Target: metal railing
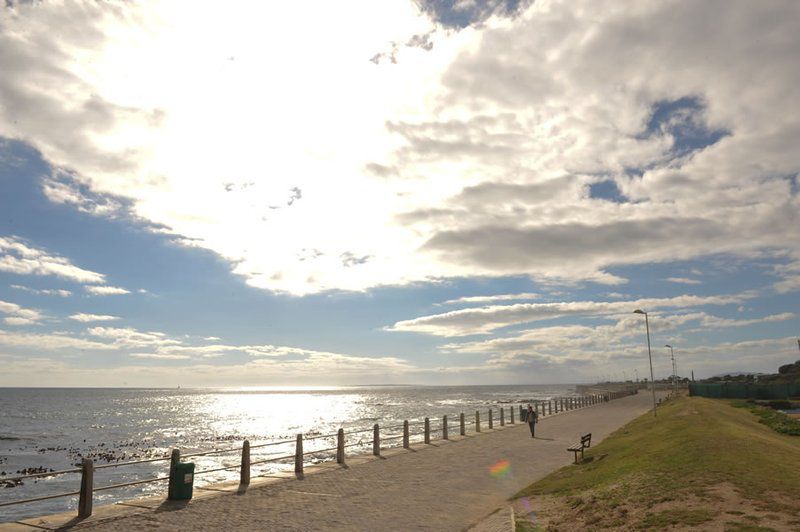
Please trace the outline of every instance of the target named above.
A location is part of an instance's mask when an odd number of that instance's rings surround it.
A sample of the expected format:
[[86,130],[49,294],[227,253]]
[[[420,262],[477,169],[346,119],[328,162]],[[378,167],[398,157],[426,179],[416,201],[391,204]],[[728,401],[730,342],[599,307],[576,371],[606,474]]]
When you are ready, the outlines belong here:
[[[380,443],[402,439],[402,447],[408,449],[412,443],[430,444],[432,432],[441,434],[441,440],[450,440],[450,422],[453,428],[458,427],[460,436],[466,436],[469,428],[475,433],[482,433],[481,411],[476,410],[473,418],[469,423],[463,411],[456,416],[444,415],[440,418],[405,421],[400,425],[384,427],[388,431],[402,429],[402,433],[382,437],[378,423],[371,428],[354,430],[345,433],[341,427],[336,433],[308,436],[297,434],[296,439],[279,440],[251,446],[249,440],[243,440],[241,448],[235,447],[192,453],[181,455],[179,449],[173,449],[169,456],[94,466],[92,459],[83,459],[79,468],[29,474],[2,479],[13,482],[29,479],[81,473],[80,490],[4,502],[0,502],[0,507],[31,503],[63,497],[78,496],[78,518],[86,518],[92,514],[92,493],[170,480],[180,459],[229,453],[241,453],[239,464],[197,471],[194,475],[240,469],[240,486],[246,487],[250,482],[251,466],[294,460],[294,471],[300,479],[304,474],[305,457],[334,452],[337,464],[345,464],[347,448],[371,445],[373,455],[380,456],[383,448]],[[94,471],[162,461],[170,461],[170,475],[94,487]],[[625,391],[572,397],[564,397],[531,402],[539,415],[544,417],[579,408],[591,406],[632,394]],[[251,461],[250,454],[251,450],[295,443],[295,453]],[[500,427],[506,426],[506,407],[500,406],[495,410],[491,408],[487,409],[486,426],[490,429],[494,428],[495,413],[499,414]],[[336,438],[336,446],[304,451],[303,442]],[[345,437],[371,432],[373,439],[347,442]],[[508,408],[508,424],[515,424],[515,408],[512,404]],[[519,421],[523,420],[525,409],[519,404]],[[411,428],[422,426],[422,431],[411,432]],[[412,441],[412,437],[422,436],[421,440]]]

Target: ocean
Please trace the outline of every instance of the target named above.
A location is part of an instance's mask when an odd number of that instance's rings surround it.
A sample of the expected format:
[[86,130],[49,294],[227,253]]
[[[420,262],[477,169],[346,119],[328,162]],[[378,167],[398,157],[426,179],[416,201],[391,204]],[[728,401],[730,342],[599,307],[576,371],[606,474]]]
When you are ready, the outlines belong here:
[[[253,449],[251,460],[294,454],[295,435],[302,433],[306,438],[335,433],[341,426],[346,432],[365,431],[348,436],[348,453],[363,453],[371,449],[371,428],[376,422],[382,426],[382,437],[400,434],[403,420],[420,421],[428,415],[435,431],[443,414],[449,415],[450,431],[457,431],[458,414],[464,412],[470,420],[477,409],[483,417],[488,409],[515,404],[575,395],[574,385],[512,385],[504,386],[367,386],[322,388],[128,389],[0,388],[0,503],[79,490],[80,473],[26,480],[15,486],[4,480],[18,475],[16,471],[73,469],[82,457],[92,458],[97,466],[167,456],[172,448],[179,448],[182,454],[230,448],[230,453],[190,458],[198,471],[238,465],[242,441],[249,438],[251,445],[286,440],[286,444]],[[94,488],[167,475],[169,462],[157,462],[95,470]],[[78,497],[72,496],[19,505],[0,507],[0,523],[75,509]],[[95,492],[95,506],[148,495],[166,494],[166,481]],[[195,487],[238,479],[238,469],[196,475]],[[294,469],[290,459],[285,463],[262,464],[251,468],[254,476]],[[304,441],[304,451],[335,447],[335,438],[317,438]],[[330,451],[306,459],[313,462],[334,459]],[[401,445],[400,438],[385,442],[387,447]]]

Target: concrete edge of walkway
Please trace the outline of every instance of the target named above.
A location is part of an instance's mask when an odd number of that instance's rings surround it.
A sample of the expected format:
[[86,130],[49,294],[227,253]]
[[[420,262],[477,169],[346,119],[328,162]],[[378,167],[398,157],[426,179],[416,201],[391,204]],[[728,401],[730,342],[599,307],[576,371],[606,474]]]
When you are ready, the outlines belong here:
[[[188,506],[194,501],[214,497],[233,495],[245,495],[249,490],[283,482],[302,482],[302,477],[298,477],[294,472],[287,471],[261,476],[253,476],[249,485],[242,489],[237,481],[195,487],[192,501],[168,501],[163,495],[146,497],[97,506],[90,517],[83,519],[78,518],[75,510],[9,522],[0,524],[0,532],[30,532],[40,530],[62,530],[86,524],[91,524],[164,509],[176,509]],[[381,456],[375,456],[370,453],[353,455],[346,460],[346,468],[377,460],[389,459],[394,456],[425,451],[503,430],[523,427],[527,424],[518,420],[514,424],[508,423],[502,426],[496,424],[493,428],[483,427],[480,432],[470,432],[463,436],[459,434],[451,435],[448,440],[439,439],[427,444],[420,442],[412,444],[408,450],[402,447],[393,447],[381,451]],[[478,526],[485,521],[491,528],[481,529],[473,528],[485,532],[493,532],[501,530],[515,530],[504,525],[497,529],[497,522],[514,524],[513,507],[510,511],[510,518],[501,508],[493,512],[474,526]],[[305,467],[303,477],[339,470],[343,467],[335,462],[325,462]],[[602,403],[557,412],[543,417],[547,419],[603,405]]]
[[516,526],[516,520],[513,505],[506,505],[499,508],[468,529],[468,532],[515,532]]

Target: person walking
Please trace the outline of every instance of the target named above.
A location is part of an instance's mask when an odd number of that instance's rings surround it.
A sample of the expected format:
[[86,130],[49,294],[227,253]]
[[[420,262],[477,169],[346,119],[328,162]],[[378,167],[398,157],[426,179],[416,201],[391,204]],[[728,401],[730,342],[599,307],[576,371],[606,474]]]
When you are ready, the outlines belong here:
[[527,413],[526,420],[529,425],[530,430],[532,438],[535,438],[535,426],[538,420],[538,415],[537,410],[533,408],[531,404],[528,404],[528,408]]

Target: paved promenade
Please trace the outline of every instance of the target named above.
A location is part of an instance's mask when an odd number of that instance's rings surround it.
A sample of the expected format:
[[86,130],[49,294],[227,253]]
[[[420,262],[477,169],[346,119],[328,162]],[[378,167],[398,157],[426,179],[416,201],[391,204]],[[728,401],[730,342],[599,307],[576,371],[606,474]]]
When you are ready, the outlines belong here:
[[[72,523],[76,528],[100,531],[137,530],[281,530],[285,531],[328,530],[419,530],[455,531],[468,529],[499,508],[507,514],[506,500],[520,489],[560,467],[572,463],[573,455],[565,449],[583,433],[593,432],[593,445],[627,422],[648,410],[652,403],[649,394],[643,393],[610,402],[541,419],[537,429],[537,439],[531,439],[527,425],[520,424],[464,437],[457,436],[449,442],[434,441],[432,445],[397,450],[381,458],[350,459],[347,468],[332,464],[302,480],[291,479],[251,486],[246,493],[217,492],[211,497],[208,490],[194,490],[206,494],[185,505],[159,502],[149,509],[130,507],[132,514],[96,522]],[[490,467],[506,459],[511,465],[505,476],[491,476]],[[484,523],[508,522],[498,514]]]

